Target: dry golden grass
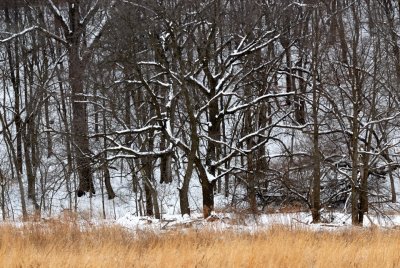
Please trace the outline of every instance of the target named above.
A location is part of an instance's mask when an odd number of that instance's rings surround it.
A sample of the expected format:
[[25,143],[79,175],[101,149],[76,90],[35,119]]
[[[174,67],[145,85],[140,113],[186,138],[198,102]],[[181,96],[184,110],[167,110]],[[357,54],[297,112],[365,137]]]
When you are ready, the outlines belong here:
[[194,230],[172,231],[161,234],[146,232],[133,233],[118,227],[88,227],[82,232],[76,225],[56,222],[26,225],[20,228],[9,226],[0,227],[0,267],[163,267],[397,267],[400,263],[400,234],[397,230],[381,231],[376,229],[329,232],[314,232],[303,230],[291,231],[284,227],[274,227],[267,231],[254,234],[227,231],[223,232],[198,231]]

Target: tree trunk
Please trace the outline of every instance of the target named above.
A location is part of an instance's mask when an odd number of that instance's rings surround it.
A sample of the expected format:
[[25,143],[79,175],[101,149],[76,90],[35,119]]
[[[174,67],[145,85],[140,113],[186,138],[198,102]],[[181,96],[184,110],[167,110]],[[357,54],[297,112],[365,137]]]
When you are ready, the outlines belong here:
[[202,182],[201,183],[202,187],[203,207],[203,218],[207,218],[212,215],[211,214],[211,213],[214,209],[214,191],[215,181],[211,182],[209,182],[207,178],[202,178]]
[[[47,96],[45,96],[44,103],[46,129],[47,129],[46,133],[47,149],[47,157],[51,157],[51,156],[53,153],[53,147],[52,143],[51,132],[49,131],[51,128],[51,124],[49,114],[49,101]],[[44,88],[43,90],[45,90]]]
[[[146,214],[149,216],[155,216],[155,218],[160,219],[161,217],[158,200],[158,194],[156,189],[154,185],[153,184],[154,179],[153,174],[153,165],[151,157],[146,157],[142,159],[142,173],[144,185],[146,202]],[[152,142],[149,141],[149,150],[152,150],[153,148]]]
[[79,179],[78,195],[79,197],[88,192],[95,194],[92,176],[89,144],[88,131],[88,121],[84,93],[83,76],[85,69],[84,65],[79,58],[79,51],[77,47],[80,44],[76,44],[69,48],[69,78],[72,94],[72,108],[73,112],[72,127],[72,134],[75,145],[75,151],[76,161]]
[[161,219],[161,215],[159,205],[158,198],[158,194],[155,188],[153,186],[151,189],[152,200],[154,211],[154,215],[156,219]]
[[179,198],[181,214],[182,216],[186,214],[190,216],[190,207],[188,195],[188,187],[186,187],[182,186],[179,190]]
[[145,200],[146,206],[146,215],[148,216],[152,216],[154,215],[153,210],[153,205],[151,191],[150,187],[148,186],[146,182],[144,182],[145,198],[147,199]]
[[72,108],[73,112],[72,127],[72,134],[75,145],[75,153],[77,168],[79,179],[79,184],[77,193],[79,197],[85,194],[86,192],[95,193],[93,182],[91,167],[91,162],[88,133],[88,121],[86,107],[86,99],[84,95],[84,87],[83,83],[85,68],[84,64],[79,57],[79,50],[78,48],[79,44],[73,44],[69,50],[69,78],[72,94]]
[[105,162],[103,166],[104,176],[104,183],[106,188],[107,196],[108,194],[108,199],[111,200],[115,198],[116,196],[111,184],[111,178],[107,162]]
[[[69,209],[73,210],[72,209],[72,203],[73,205],[72,196],[73,191],[70,189],[72,189],[71,176],[73,168],[72,152],[71,147],[71,141],[70,130],[68,122],[68,115],[66,102],[66,98],[63,85],[61,81],[62,81],[60,72],[57,68],[57,77],[59,80],[59,84],[58,82],[60,92],[61,102],[62,121],[64,128],[65,133],[67,133],[65,136],[65,146],[67,158],[67,168],[65,176],[66,176],[66,189],[68,193],[69,205]],[[63,69],[62,64],[61,66],[61,72]]]
[[[368,188],[367,190],[368,182],[368,173],[369,171],[367,159],[363,164],[364,164],[364,166],[362,170],[361,175],[359,199],[358,224],[363,227],[363,224],[364,214],[368,212]],[[367,156],[364,158],[368,158]]]
[[316,41],[312,53],[312,90],[313,94],[312,105],[313,129],[313,158],[314,162],[313,167],[313,175],[311,203],[311,207],[313,223],[319,223],[321,219],[320,211],[321,207],[320,201],[321,179],[320,180],[321,175],[320,166],[321,164],[319,144],[319,124],[318,119],[319,97],[317,85],[318,67],[318,44],[320,40],[319,37],[319,17],[318,10],[315,11],[312,17],[313,25],[313,35]]
[[25,133],[24,137],[25,141],[24,146],[26,171],[28,183],[28,199],[30,199],[31,200],[34,207],[35,211],[39,211],[40,208],[37,202],[36,195],[36,175],[35,175],[31,160],[31,156],[30,151],[31,153],[30,146],[30,141],[29,143],[30,138]]
[[211,214],[214,209],[214,192],[215,180],[211,181],[209,181],[209,179],[207,175],[207,173],[204,167],[201,163],[200,159],[196,159],[196,166],[198,173],[202,189],[203,205],[203,218],[207,218],[212,215]]
[[67,42],[69,81],[71,90],[72,112],[72,139],[74,143],[74,152],[79,181],[79,185],[77,191],[77,196],[82,197],[87,191],[91,194],[95,193],[93,181],[93,176],[91,168],[91,156],[88,133],[88,118],[86,108],[86,100],[84,88],[84,80],[87,62],[81,58],[83,51],[81,48],[83,42],[82,37],[85,30],[80,22],[81,18],[79,0],[71,0],[69,3],[69,27],[66,23],[58,10],[52,9],[54,15],[56,20],[62,27]]
[[[162,155],[160,159],[160,183],[171,183],[172,181],[172,155],[170,154],[165,154],[167,155]],[[160,146],[160,150],[165,150],[167,146],[166,145],[167,142],[164,137],[161,137]]]
[[390,171],[389,174],[390,181],[391,193],[391,201],[392,203],[396,203],[397,201],[397,196],[396,192],[394,179],[392,171]]
[[[109,200],[110,200],[114,199],[116,195],[115,194],[111,184],[111,178],[108,165],[106,147],[107,149],[107,139],[104,135],[103,143],[104,151],[104,162],[103,167],[104,181]],[[103,128],[103,133],[106,133],[107,129],[106,123],[106,113],[104,110],[102,114]],[[106,107],[106,100],[103,100],[103,107]]]
[[188,164],[187,165],[187,169],[185,173],[181,187],[179,190],[179,196],[181,213],[182,217],[185,213],[186,214],[190,216],[190,206],[188,196],[190,181],[193,171],[194,167],[194,163],[196,155],[196,150],[194,149],[198,146],[193,144],[198,142],[194,139],[192,142],[192,150],[189,156]]

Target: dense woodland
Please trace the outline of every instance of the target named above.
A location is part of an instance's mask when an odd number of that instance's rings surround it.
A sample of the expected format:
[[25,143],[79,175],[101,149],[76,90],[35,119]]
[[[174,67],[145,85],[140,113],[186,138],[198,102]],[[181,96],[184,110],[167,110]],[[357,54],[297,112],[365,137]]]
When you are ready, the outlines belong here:
[[209,217],[214,209],[214,194],[222,194],[231,200],[231,207],[247,208],[250,213],[262,213],[267,207],[300,206],[311,211],[314,222],[321,222],[321,211],[343,208],[351,214],[353,224],[361,226],[367,212],[384,213],[381,206],[397,203],[400,139],[400,2],[391,0],[200,0],[37,0],[3,1],[0,7],[0,166],[1,192],[0,203],[3,219],[9,218],[10,202],[17,188],[23,218],[48,211],[51,198],[58,192],[64,193],[70,209],[76,209],[78,198],[101,194],[109,199],[118,198],[119,193],[113,187],[117,181],[130,188],[140,214],[162,218],[159,186],[165,184],[177,184],[176,194],[182,215],[192,213],[189,198],[193,183],[199,186],[204,217]]

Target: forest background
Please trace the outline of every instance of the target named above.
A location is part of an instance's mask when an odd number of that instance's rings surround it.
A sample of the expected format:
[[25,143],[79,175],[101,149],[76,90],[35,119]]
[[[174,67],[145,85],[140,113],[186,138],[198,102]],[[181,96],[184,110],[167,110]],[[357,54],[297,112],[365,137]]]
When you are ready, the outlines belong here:
[[253,214],[293,207],[311,212],[313,222],[320,222],[323,211],[344,210],[350,213],[353,225],[363,225],[366,213],[387,214],[389,208],[396,208],[398,187],[400,67],[400,2],[388,0],[326,0],[322,1],[216,0],[203,1],[185,0],[86,0],[3,1],[0,5],[0,180],[0,203],[3,220],[56,214],[63,210],[78,211],[80,206],[92,205],[92,199],[100,198],[102,218],[113,217],[117,206],[125,206],[138,215],[161,217],[175,208],[184,216],[200,209],[206,219],[215,211],[215,197],[225,200],[225,207],[233,210],[244,209]]

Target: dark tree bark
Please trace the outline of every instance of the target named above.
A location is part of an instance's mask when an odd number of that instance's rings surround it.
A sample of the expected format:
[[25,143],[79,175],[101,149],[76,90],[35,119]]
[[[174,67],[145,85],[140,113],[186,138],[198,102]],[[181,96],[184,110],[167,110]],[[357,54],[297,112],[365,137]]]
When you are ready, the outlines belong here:
[[[110,175],[108,163],[107,159],[108,155],[106,150],[104,153],[104,157],[103,161],[104,161],[102,168],[103,168],[104,182],[109,200],[113,200],[116,196],[111,183],[111,175]],[[106,133],[107,129],[106,113],[103,110],[103,133]],[[107,139],[104,135],[103,144],[104,148],[108,147],[107,146]],[[106,104],[106,102],[104,99],[103,101],[103,105],[105,108]]]
[[195,162],[196,162],[196,166],[202,189],[203,207],[203,218],[207,218],[212,215],[211,214],[214,209],[214,188],[216,181],[217,180],[210,180],[209,175],[208,177],[207,172],[202,164],[200,159],[197,158]]
[[72,95],[71,99],[72,103],[72,139],[74,143],[74,153],[79,179],[79,185],[77,191],[78,197],[82,196],[87,192],[93,194],[95,193],[93,181],[93,177],[91,167],[91,156],[88,133],[88,118],[86,108],[87,107],[83,80],[84,82],[87,60],[87,58],[83,59],[81,46],[83,41],[84,25],[80,23],[81,17],[79,9],[80,0],[71,0],[69,3],[69,26],[66,23],[56,10],[52,10],[57,21],[63,29],[67,44],[68,58],[68,69],[69,81]]
[[319,121],[318,116],[320,100],[320,90],[317,85],[319,48],[318,45],[320,41],[319,18],[319,13],[317,9],[313,12],[312,19],[312,23],[313,35],[316,41],[312,49],[312,109],[313,131],[312,139],[313,141],[313,176],[312,187],[311,204],[311,208],[313,223],[319,223],[321,220],[321,212],[320,214],[321,206],[321,163],[319,139],[320,138],[319,127]]
[[148,216],[152,216],[154,215],[153,210],[153,202],[152,198],[151,191],[150,187],[144,181],[145,198],[147,199],[145,200],[146,206],[146,215]]
[[73,112],[72,125],[72,135],[74,143],[74,148],[79,178],[79,186],[77,192],[79,197],[85,194],[85,192],[95,193],[93,182],[91,166],[91,153],[89,148],[88,127],[87,115],[83,81],[84,77],[85,65],[79,58],[79,50],[77,46],[79,46],[79,37],[74,37],[72,43],[72,47],[69,48],[69,78],[72,94],[72,108]]
[[[167,154],[160,157],[160,183],[171,183],[172,181],[172,156],[171,154]],[[160,148],[160,150],[165,150],[167,146],[166,145],[167,142],[165,138],[163,137],[161,137]]]

